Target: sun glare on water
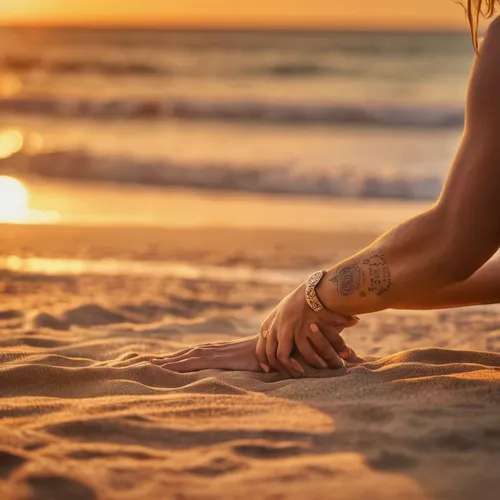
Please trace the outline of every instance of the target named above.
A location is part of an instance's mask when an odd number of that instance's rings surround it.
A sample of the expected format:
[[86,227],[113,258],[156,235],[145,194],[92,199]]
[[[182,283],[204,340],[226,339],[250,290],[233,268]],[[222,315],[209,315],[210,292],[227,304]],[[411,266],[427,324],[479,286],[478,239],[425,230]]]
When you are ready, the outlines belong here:
[[14,178],[6,176],[0,176],[0,222],[23,222],[28,218],[29,212],[29,195],[27,190],[21,182]]
[[13,177],[0,175],[0,224],[5,223],[20,224],[24,223],[43,224],[47,223],[51,224],[60,222],[60,215],[55,211],[43,211],[32,209],[29,202],[29,194],[28,190],[22,182]]

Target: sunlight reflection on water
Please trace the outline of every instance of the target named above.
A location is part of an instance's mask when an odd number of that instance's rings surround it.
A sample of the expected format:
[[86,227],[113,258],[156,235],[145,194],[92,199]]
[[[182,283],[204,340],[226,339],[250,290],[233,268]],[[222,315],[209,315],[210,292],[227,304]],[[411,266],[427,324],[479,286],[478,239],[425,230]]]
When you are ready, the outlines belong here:
[[17,130],[7,130],[0,133],[0,159],[4,159],[9,157],[18,152],[23,148],[24,140],[22,134]]
[[59,221],[59,214],[54,211],[46,211],[32,210],[29,206],[29,192],[23,183],[14,177],[6,176],[0,176],[0,223],[54,223]]

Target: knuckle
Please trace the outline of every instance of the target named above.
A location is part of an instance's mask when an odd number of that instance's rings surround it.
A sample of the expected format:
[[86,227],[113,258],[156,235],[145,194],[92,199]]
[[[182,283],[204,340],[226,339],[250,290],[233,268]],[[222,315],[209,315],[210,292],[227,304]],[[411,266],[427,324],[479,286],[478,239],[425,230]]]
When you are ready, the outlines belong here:
[[260,328],[261,330],[266,329],[268,329],[272,324],[274,317],[268,316],[261,324]]

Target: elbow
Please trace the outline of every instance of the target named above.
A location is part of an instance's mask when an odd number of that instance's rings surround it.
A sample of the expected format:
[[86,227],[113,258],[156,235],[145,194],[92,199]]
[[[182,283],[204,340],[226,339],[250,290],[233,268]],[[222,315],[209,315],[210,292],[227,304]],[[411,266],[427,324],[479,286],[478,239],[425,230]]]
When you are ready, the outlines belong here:
[[482,264],[476,265],[471,262],[460,261],[456,265],[452,263],[448,265],[443,267],[442,277],[446,284],[450,285],[466,281],[481,267]]
[[435,262],[436,278],[445,284],[450,285],[468,280],[494,253],[496,247],[490,244],[489,238],[479,234],[471,228],[466,227],[466,225],[452,219],[445,213],[440,213],[437,210],[438,224],[440,237],[436,238],[439,243],[430,244],[439,250]]

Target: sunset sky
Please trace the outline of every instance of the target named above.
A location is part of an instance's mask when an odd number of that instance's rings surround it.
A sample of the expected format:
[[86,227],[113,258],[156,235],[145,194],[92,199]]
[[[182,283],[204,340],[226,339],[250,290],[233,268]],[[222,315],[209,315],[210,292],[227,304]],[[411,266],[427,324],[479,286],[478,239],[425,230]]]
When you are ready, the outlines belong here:
[[0,24],[10,23],[91,24],[141,24],[225,26],[330,26],[355,27],[458,27],[465,26],[463,9],[452,0],[120,0],[0,0]]

